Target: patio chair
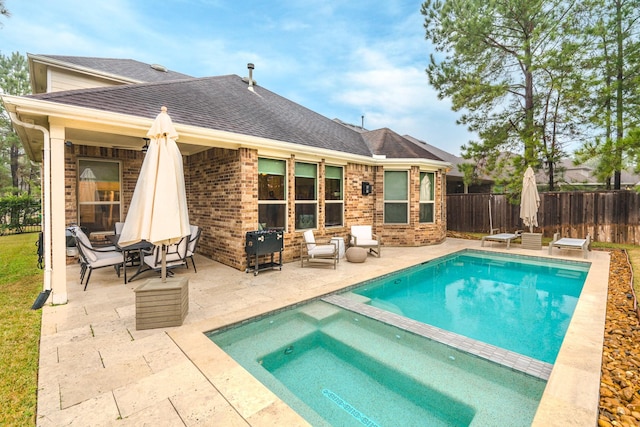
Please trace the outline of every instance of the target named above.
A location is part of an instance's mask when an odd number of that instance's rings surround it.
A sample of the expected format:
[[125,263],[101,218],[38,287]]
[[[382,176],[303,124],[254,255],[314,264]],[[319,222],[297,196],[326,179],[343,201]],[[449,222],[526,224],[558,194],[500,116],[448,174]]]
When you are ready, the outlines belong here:
[[555,247],[561,249],[572,249],[581,250],[585,259],[588,258],[588,253],[590,249],[590,245],[591,241],[590,235],[588,233],[585,239],[569,238],[560,238],[560,233],[554,233],[553,239],[549,246],[549,255],[552,255],[552,249]]
[[311,263],[322,263],[328,265],[334,264],[332,265],[335,270],[338,260],[338,246],[335,241],[321,242],[316,241],[315,237],[312,230],[308,230],[303,233],[304,242],[301,245],[301,252],[300,256],[301,262],[301,267],[304,267],[304,262],[306,259],[308,265]]
[[[194,260],[193,256],[197,248],[197,247],[201,233],[200,227],[194,225],[190,225],[191,234],[188,241],[186,257],[191,259],[192,264],[195,272],[197,273],[197,271]],[[186,262],[186,266],[188,269],[188,262]]]
[[[173,275],[172,269],[186,265],[188,240],[189,242],[189,236],[185,236],[178,243],[167,246],[166,261],[167,276]],[[152,270],[160,273],[162,266],[162,246],[156,245],[151,251],[142,253],[143,256],[141,265],[137,272],[131,277],[130,282],[141,273]]]
[[84,290],[86,291],[92,272],[95,269],[113,266],[119,278],[120,276],[120,270],[124,265],[123,254],[113,246],[101,248],[94,247],[89,239],[83,231],[79,228],[74,228],[71,230],[74,235],[81,263],[80,281],[81,285],[87,271],[88,271],[84,285]]
[[381,249],[382,239],[376,235],[372,233],[372,226],[368,225],[351,225],[350,240],[350,246],[360,247],[367,249],[371,253],[375,253],[379,258],[381,255]]
[[[487,235],[482,237],[481,242],[481,247],[485,247],[484,246],[485,241],[498,242],[502,243],[506,243],[507,250],[508,248],[509,250],[511,241],[521,238],[522,234],[522,230],[518,230],[513,233],[500,233]],[[491,231],[500,230],[498,229],[494,229]]]

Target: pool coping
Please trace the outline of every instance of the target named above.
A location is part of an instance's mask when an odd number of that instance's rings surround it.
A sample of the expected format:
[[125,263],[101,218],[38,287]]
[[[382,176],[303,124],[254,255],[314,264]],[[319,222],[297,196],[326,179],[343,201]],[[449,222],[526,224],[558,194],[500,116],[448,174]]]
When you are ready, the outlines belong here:
[[[532,426],[596,425],[597,421],[602,354],[608,285],[610,254],[604,251],[591,251],[587,260],[591,266],[560,351],[550,375]],[[262,312],[238,313],[230,317],[208,319],[168,331],[169,336],[199,370],[250,425],[267,425],[266,419],[289,425],[307,425],[309,424],[210,340],[204,333],[274,311],[272,307]],[[571,254],[550,256],[543,250],[529,250],[512,246],[506,251],[502,248],[483,247],[483,251],[525,255],[543,258],[578,260]],[[314,297],[303,301],[321,298],[381,274],[375,271],[367,277],[358,276],[323,289]],[[422,261],[432,259],[461,250],[460,245],[445,245],[433,246],[431,251],[424,251]],[[392,272],[417,263],[411,258],[397,260]],[[467,241],[464,247],[480,249],[480,242]],[[285,301],[279,309],[290,306],[292,301]]]

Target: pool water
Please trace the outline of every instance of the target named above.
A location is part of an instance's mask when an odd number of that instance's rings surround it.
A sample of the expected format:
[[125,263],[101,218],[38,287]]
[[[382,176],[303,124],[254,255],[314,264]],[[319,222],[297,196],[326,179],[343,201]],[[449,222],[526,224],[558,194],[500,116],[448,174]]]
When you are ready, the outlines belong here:
[[395,313],[399,315],[552,364],[557,356],[587,275],[590,264],[583,262],[559,261],[543,258],[508,255],[466,250],[373,280],[351,291],[368,298],[372,306]]
[[314,426],[526,426],[530,425],[544,389],[545,381],[468,354],[322,301],[316,301],[232,328],[207,334],[211,339],[253,375]]

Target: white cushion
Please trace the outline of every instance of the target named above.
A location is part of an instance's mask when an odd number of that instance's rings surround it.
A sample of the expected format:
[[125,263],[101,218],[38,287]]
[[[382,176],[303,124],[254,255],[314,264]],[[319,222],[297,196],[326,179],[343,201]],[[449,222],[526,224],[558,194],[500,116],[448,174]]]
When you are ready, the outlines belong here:
[[191,234],[189,238],[191,242],[188,242],[187,255],[188,256],[192,256],[195,250],[195,246],[196,242],[195,243],[195,238],[198,232],[198,226],[192,225],[190,225],[190,232]]
[[96,268],[112,265],[116,265],[123,262],[123,257],[122,253],[116,252],[95,252],[89,251],[97,258],[91,262],[91,267]]
[[76,235],[78,239],[82,243],[83,247],[80,249],[83,251],[90,262],[94,262],[98,259],[96,253],[92,250],[93,248],[91,243],[86,234],[79,229],[76,230]]
[[[376,240],[370,239],[358,238],[357,241],[357,245],[360,246],[376,246],[378,245],[378,241]],[[351,243],[355,245],[355,241],[353,239]]]
[[317,256],[321,256],[334,255],[336,251],[334,245],[315,245],[315,247],[309,250],[308,251],[310,257],[312,258]]
[[303,233],[303,234],[305,242],[307,245],[307,250],[310,251],[314,248],[316,248],[314,235],[312,230],[308,230]]
[[367,225],[361,225],[359,226],[352,226],[351,229],[351,233],[352,235],[357,237],[358,241],[360,241],[360,239],[365,239],[372,240],[372,227]]

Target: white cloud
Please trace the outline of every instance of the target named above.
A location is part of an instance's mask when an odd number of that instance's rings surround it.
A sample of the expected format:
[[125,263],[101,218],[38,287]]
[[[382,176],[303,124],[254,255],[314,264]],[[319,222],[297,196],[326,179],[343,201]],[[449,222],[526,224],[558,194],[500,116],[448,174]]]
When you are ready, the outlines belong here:
[[332,100],[334,105],[345,105],[364,114],[365,128],[372,129],[387,127],[401,134],[408,134],[457,154],[461,145],[467,142],[468,138],[464,129],[455,125],[455,116],[451,111],[450,102],[438,100],[437,94],[429,85],[425,72],[413,65],[397,66],[395,62],[390,61],[385,53],[366,48],[358,51],[356,55],[359,59],[357,71],[353,69],[343,75],[344,90],[335,94]]

